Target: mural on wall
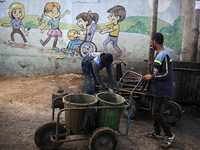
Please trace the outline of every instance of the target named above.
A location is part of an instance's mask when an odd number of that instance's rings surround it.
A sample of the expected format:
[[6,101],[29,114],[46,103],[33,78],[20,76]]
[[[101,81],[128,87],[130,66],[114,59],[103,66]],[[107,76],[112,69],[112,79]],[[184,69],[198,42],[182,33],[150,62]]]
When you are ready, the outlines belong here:
[[[178,17],[174,22],[173,25],[170,24],[162,20],[158,19],[157,24],[157,32],[161,32],[163,34],[165,38],[164,45],[169,48],[174,50],[174,51],[178,56],[180,53],[181,48],[182,30],[182,25],[183,19],[182,17]],[[150,35],[151,25],[151,18],[149,17],[145,17],[139,16],[141,17],[127,17],[123,22],[121,25],[121,32],[134,33],[142,34],[146,35]]]
[[[151,6],[152,0],[142,0],[134,1],[134,5],[128,0],[123,1],[119,0],[112,1],[96,0],[55,0],[55,2],[47,2],[46,0],[34,1],[28,2],[24,0],[20,0],[20,3],[11,0],[0,3],[0,23],[5,30],[1,31],[5,33],[4,37],[0,36],[2,43],[13,48],[21,47],[13,43],[22,40],[14,33],[18,33],[22,37],[24,41],[23,45],[31,45],[23,48],[26,49],[34,49],[38,50],[38,53],[48,53],[56,55],[69,56],[76,56],[78,57],[83,56],[90,52],[97,51],[106,51],[110,53],[119,55],[119,57],[125,56],[121,54],[137,52],[142,49],[140,45],[144,44],[149,45],[148,39],[150,34],[151,24]],[[177,9],[181,9],[177,5],[179,4],[179,0],[160,0],[159,12],[160,16],[158,18],[157,32],[163,33],[165,37],[165,46],[173,51],[177,56],[180,54],[182,33],[182,18]],[[8,12],[5,10],[14,3],[24,5],[26,9],[26,17],[24,7],[19,9],[15,9],[17,13],[21,12],[21,16],[18,31],[13,28],[13,31],[6,27],[13,25],[12,22],[14,15],[8,17]],[[79,23],[77,17],[81,14],[87,14],[90,19],[88,19],[79,18],[83,24]],[[146,53],[140,57],[133,54],[126,56],[135,59],[142,59]],[[7,33],[11,33],[11,38],[8,42],[4,39],[8,37]],[[119,9],[118,15],[112,12],[112,9]],[[54,38],[53,45],[49,42],[52,37]],[[98,20],[94,20],[94,17],[98,15]],[[24,31],[23,32],[19,30],[20,28]],[[60,12],[64,12],[62,16]],[[22,11],[24,11],[24,17],[22,12]],[[55,51],[49,51],[49,49],[53,50]],[[25,38],[24,33],[27,37]]]
[[0,0],[0,3],[7,2],[4,0]]
[[[65,54],[73,57],[75,53],[75,51],[79,53],[83,57],[92,52],[96,52],[97,50],[96,46],[92,41],[93,37],[97,27],[98,19],[99,21],[99,16],[97,13],[93,13],[90,11],[87,12],[89,13],[81,13],[76,16],[77,24],[80,28],[80,30],[78,31],[74,29],[72,29],[69,31],[68,32],[68,37],[70,40],[66,48],[62,48],[61,51]],[[88,26],[90,26],[91,25],[89,33],[88,30]],[[93,25],[92,22],[92,21],[94,21]]]
[[125,19],[126,15],[126,11],[124,7],[119,5],[115,6],[111,8],[106,12],[109,13],[110,13],[108,17],[109,20],[111,24],[110,24],[107,26],[100,26],[98,29],[102,30],[99,32],[102,34],[109,33],[109,35],[107,39],[105,40],[103,44],[104,48],[104,52],[108,52],[107,48],[107,44],[112,41],[113,43],[112,42],[114,49],[118,52],[117,56],[119,56],[123,53],[122,52],[118,46],[117,44],[119,31],[120,30],[120,26],[119,23],[123,21]]
[[58,37],[62,38],[62,33],[59,28],[59,25],[60,19],[64,17],[66,15],[71,13],[69,12],[71,11],[67,10],[61,15],[60,14],[60,5],[58,3],[54,2],[50,2],[45,5],[43,13],[41,18],[37,19],[39,20],[38,26],[41,26],[42,22],[44,22],[43,20],[44,16],[51,18],[51,19],[46,26],[42,29],[41,30],[42,35],[46,29],[50,26],[51,26],[51,29],[47,32],[48,38],[44,41],[40,39],[40,43],[44,46],[49,42],[52,37],[54,37],[53,47],[52,50],[59,50],[59,49],[57,46],[56,48]]
[[20,34],[23,39],[24,43],[24,45],[30,45],[28,46],[32,45],[28,42],[27,41],[23,33],[21,32],[20,27],[21,27],[27,37],[28,35],[28,31],[26,31],[23,25],[22,20],[25,16],[25,9],[23,5],[23,4],[16,2],[17,3],[12,3],[9,8],[9,13],[8,13],[10,18],[13,19],[9,22],[11,23],[3,23],[2,26],[4,27],[8,26],[12,26],[13,30],[10,36],[11,38],[11,39],[7,41],[12,44],[16,43],[14,38],[14,34],[18,33],[19,34]]

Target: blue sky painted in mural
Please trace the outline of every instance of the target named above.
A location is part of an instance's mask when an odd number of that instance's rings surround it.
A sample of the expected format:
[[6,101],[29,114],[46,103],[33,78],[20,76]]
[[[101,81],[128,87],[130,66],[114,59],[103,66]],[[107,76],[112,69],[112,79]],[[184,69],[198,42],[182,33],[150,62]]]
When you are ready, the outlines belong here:
[[[112,7],[116,5],[121,5],[125,7],[127,11],[127,17],[132,16],[151,16],[152,12],[150,7],[148,3],[150,0],[119,0],[54,0],[52,1],[58,2],[61,6],[61,14],[67,9],[71,10],[71,14],[64,17],[61,22],[67,23],[71,23],[75,24],[76,22],[75,18],[78,14],[82,12],[86,12],[90,10],[99,14],[100,18],[99,19],[99,23],[103,23],[108,22],[108,18],[107,17],[108,15],[107,10]],[[25,7],[26,13],[26,15],[42,15],[42,12],[46,3],[51,1],[49,0],[19,0],[16,1],[22,3]],[[158,13],[158,18],[164,20],[169,23],[172,24],[180,15],[180,0],[171,0],[171,4],[169,8],[166,11]],[[10,4],[11,4],[17,0],[10,0],[0,4],[0,18],[7,17],[8,17],[8,12]]]
[[100,3],[102,1],[100,0],[71,0],[71,2],[76,3]]

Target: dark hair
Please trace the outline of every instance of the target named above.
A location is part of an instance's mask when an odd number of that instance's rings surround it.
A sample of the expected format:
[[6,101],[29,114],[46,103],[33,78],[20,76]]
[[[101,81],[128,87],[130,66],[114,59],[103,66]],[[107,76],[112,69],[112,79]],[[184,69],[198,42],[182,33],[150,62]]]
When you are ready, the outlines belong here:
[[89,13],[90,11],[88,13],[84,12],[86,13],[82,13],[76,16],[76,20],[79,20],[77,19],[82,18],[84,22],[85,21],[88,21],[88,25],[86,26],[88,26],[92,23],[92,19],[97,25],[97,23],[99,19],[99,15],[96,13]]
[[156,42],[159,44],[163,44],[164,40],[164,37],[162,33],[155,33],[152,38],[152,40],[158,41]]
[[102,60],[103,58],[106,62],[111,63],[113,62],[113,56],[110,54],[105,54],[102,56]]
[[118,16],[120,17],[120,20],[119,18],[118,23],[123,21],[124,20],[126,16],[126,12],[125,7],[118,5],[116,6],[115,6],[111,8],[106,12],[109,13],[114,13],[115,17]]

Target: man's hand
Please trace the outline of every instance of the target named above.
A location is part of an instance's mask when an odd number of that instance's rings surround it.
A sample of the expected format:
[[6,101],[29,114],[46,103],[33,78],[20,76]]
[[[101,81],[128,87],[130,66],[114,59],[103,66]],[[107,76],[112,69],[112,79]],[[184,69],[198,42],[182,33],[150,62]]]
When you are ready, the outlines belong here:
[[109,88],[108,88],[107,92],[112,93],[114,93],[113,89]]
[[152,75],[148,74],[149,75],[145,75],[143,78],[143,81],[145,85],[146,85],[148,81],[152,79]]

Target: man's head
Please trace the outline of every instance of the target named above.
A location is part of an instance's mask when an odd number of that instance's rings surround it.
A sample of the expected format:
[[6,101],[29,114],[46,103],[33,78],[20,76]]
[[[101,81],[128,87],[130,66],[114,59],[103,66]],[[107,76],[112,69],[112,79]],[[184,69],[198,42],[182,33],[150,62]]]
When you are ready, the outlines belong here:
[[104,54],[101,59],[102,59],[102,61],[105,66],[110,66],[108,65],[112,64],[113,60],[113,56],[110,54]]
[[152,38],[151,40],[151,44],[156,51],[157,47],[158,46],[160,46],[158,45],[162,46],[164,41],[164,37],[162,33],[155,33]]

